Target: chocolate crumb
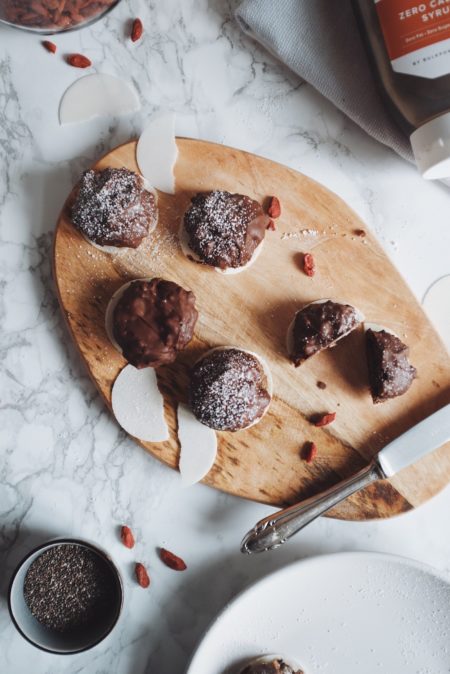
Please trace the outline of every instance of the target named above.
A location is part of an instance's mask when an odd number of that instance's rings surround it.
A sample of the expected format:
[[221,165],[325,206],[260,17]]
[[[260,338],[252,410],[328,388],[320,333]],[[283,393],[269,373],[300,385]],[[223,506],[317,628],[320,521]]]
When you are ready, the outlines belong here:
[[327,386],[325,382],[319,380],[316,384],[319,389],[323,390],[327,388]]

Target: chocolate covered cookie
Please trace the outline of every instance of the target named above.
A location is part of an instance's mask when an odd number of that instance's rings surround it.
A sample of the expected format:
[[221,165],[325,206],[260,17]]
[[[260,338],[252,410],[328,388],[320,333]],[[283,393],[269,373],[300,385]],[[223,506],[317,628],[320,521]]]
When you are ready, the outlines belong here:
[[353,306],[329,300],[320,300],[307,305],[296,314],[288,330],[287,344],[289,357],[297,368],[304,361],[324,349],[332,347],[341,339],[358,327],[363,319],[362,314]]
[[258,202],[245,195],[216,190],[216,191],[199,193],[192,198],[191,203],[184,216],[180,234],[185,254],[195,260],[214,267],[219,271],[226,272],[240,271],[251,263],[260,249],[270,220]]
[[87,239],[96,245],[103,246],[136,248],[156,225],[158,215],[155,195],[146,189],[142,177],[124,168],[107,168],[99,171],[89,170],[84,173],[80,181],[77,194],[71,209],[71,218],[74,225]]
[[236,431],[247,428],[260,420],[267,410],[271,400],[271,379],[268,367],[257,355],[234,347],[220,347],[209,352],[194,365],[191,374],[189,388],[189,403],[194,414],[200,422],[216,430]]
[[123,286],[112,298],[107,310],[106,321],[107,331],[114,345],[118,347],[128,361],[137,368],[156,367],[173,362],[179,351],[185,348],[192,338],[198,314],[195,305],[195,297],[193,293],[182,288],[176,283],[162,279],[155,278],[150,280],[137,280]]
[[416,376],[416,369],[408,362],[409,348],[394,334],[382,328],[375,329],[370,328],[366,329],[366,351],[369,374],[369,382],[373,403],[379,403],[406,393]]

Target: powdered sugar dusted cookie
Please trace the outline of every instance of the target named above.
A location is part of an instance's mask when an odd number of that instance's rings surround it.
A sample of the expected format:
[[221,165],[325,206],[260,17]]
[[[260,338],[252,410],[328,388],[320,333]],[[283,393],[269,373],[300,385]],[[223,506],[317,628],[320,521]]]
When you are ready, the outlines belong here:
[[261,248],[270,218],[266,215],[258,202],[245,195],[216,190],[216,191],[200,193],[193,197],[183,219],[180,232],[180,238],[182,249],[186,256],[194,260],[208,265],[223,273],[236,273],[245,269],[254,261]]
[[272,383],[269,368],[261,357],[251,352],[232,347],[218,347],[205,354],[193,367],[189,387],[189,400],[192,411],[200,422],[217,430],[237,431],[250,427],[262,419],[270,404],[272,392]]
[[149,189],[142,177],[124,168],[107,168],[100,171],[88,170],[82,176],[74,202],[71,208],[71,218],[75,227],[93,244],[107,250],[111,247],[118,248],[137,248],[145,237],[156,227],[158,216],[156,196]]

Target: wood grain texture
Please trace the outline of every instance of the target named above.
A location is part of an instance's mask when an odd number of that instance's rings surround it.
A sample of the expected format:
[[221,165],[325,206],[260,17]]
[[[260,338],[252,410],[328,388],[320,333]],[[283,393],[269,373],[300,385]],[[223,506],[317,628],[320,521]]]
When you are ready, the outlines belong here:
[[[185,399],[188,368],[205,349],[226,343],[260,352],[271,366],[275,395],[268,413],[256,427],[237,433],[219,433],[218,460],[204,482],[229,493],[273,505],[283,505],[307,497],[340,480],[364,465],[383,445],[443,405],[450,402],[450,362],[448,353],[406,284],[368,230],[363,238],[354,233],[365,226],[341,199],[311,179],[274,162],[224,146],[187,139],[178,139],[179,157],[176,167],[176,196],[159,194],[160,221],[156,230],[136,251],[122,251],[114,256],[94,248],[75,231],[67,216],[67,205],[59,220],[55,236],[54,271],[61,305],[73,337],[102,396],[110,407],[112,383],[126,362],[107,340],[103,318],[109,298],[125,281],[142,277],[161,276],[194,290],[200,315],[193,341],[174,365],[158,370],[159,385],[164,395],[171,440],[163,443],[139,443],[170,467],[177,467],[179,449],[176,432],[176,403]],[[362,329],[357,331],[333,349],[317,355],[297,369],[286,359],[285,333],[295,311],[307,302],[327,297],[345,300],[363,310],[367,320],[389,327],[408,343],[419,376],[405,396],[374,407],[368,391]],[[220,188],[243,193],[261,201],[273,194],[279,197],[283,209],[275,232],[268,232],[263,251],[252,268],[236,276],[224,276],[187,260],[180,251],[177,236],[180,219],[194,192]],[[330,514],[338,518],[361,519],[388,517],[420,505],[450,482],[450,453],[448,444],[388,482],[381,482],[347,500]],[[137,172],[134,141],[118,148],[97,163],[96,168],[125,166]],[[313,413],[337,411],[335,424],[317,429],[308,420]],[[302,252],[313,250],[318,273],[310,279],[301,272]],[[311,466],[301,459],[301,449],[306,441],[315,441],[319,449],[317,460]],[[304,229],[317,230],[318,236],[304,236]],[[327,384],[325,391],[316,387],[319,379]]]

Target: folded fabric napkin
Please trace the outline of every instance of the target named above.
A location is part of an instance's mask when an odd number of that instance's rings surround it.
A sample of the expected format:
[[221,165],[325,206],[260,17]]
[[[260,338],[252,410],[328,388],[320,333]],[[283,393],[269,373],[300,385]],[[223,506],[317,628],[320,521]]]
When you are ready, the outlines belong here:
[[374,79],[351,5],[351,0],[244,0],[236,12],[236,17],[243,30],[265,46],[269,51],[286,64],[304,80],[313,86],[369,134],[394,150],[404,158],[414,161],[409,140],[396,125],[385,108]]

